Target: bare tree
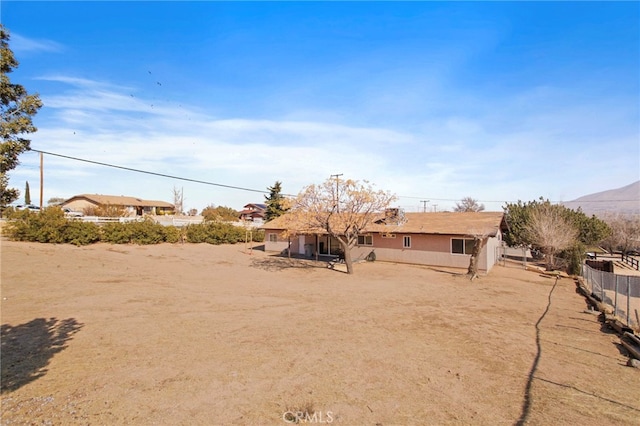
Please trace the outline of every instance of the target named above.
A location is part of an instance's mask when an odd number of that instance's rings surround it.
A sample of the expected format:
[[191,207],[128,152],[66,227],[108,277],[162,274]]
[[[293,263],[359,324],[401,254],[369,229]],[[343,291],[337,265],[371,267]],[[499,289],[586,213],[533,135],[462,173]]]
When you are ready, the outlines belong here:
[[575,225],[566,217],[562,206],[545,203],[537,206],[531,212],[529,220],[525,226],[524,230],[528,241],[534,246],[539,248],[546,255],[546,269],[551,271],[554,267],[554,255],[559,251],[569,247],[577,241],[579,231]]
[[636,216],[626,216],[619,213],[607,215],[604,220],[609,226],[612,232],[609,237],[603,241],[603,245],[611,252],[618,249],[625,252],[631,249],[637,249],[640,245],[640,217]]
[[490,233],[482,231],[476,231],[469,235],[469,236],[473,238],[473,246],[471,254],[470,261],[467,273],[467,275],[471,281],[478,276],[478,265],[479,255],[482,250],[487,243]]
[[184,190],[183,188],[179,189],[174,186],[173,191],[173,195],[175,211],[175,214],[180,215],[185,213],[183,211],[184,207]]
[[344,254],[344,260],[349,274],[353,274],[353,265],[351,250],[357,243],[358,235],[397,198],[388,192],[375,189],[368,181],[361,182],[353,180],[337,180],[329,179],[320,185],[311,185],[305,188],[292,203],[291,209],[285,216],[289,235],[307,232],[325,232],[338,241]]
[[480,212],[485,210],[484,204],[477,203],[478,201],[470,197],[464,197],[458,204],[457,202],[453,212]]

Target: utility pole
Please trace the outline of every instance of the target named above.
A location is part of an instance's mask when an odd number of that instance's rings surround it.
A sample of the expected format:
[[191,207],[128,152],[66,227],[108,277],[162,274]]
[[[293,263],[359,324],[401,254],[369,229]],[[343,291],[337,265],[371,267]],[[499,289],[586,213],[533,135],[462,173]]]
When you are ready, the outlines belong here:
[[43,164],[43,154],[44,153],[40,152],[40,208],[42,211],[43,205],[43,183],[44,179]]
[[339,177],[343,175],[342,173],[340,174],[336,174],[330,175],[331,178],[335,177],[336,179],[336,196],[335,205],[337,213],[339,213]]
[[433,209],[434,207],[434,212],[437,212],[437,206],[439,205],[435,204],[434,203]]
[[423,203],[423,213],[426,212],[426,203],[430,201],[431,200],[422,200],[419,202]]

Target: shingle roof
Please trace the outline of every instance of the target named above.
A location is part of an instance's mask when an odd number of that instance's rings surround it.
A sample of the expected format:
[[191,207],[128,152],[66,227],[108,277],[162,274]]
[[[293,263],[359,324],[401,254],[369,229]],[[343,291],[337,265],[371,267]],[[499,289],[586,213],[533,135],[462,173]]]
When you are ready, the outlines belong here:
[[[401,233],[441,234],[452,235],[476,235],[481,234],[494,236],[500,228],[504,214],[503,212],[432,212],[430,213],[404,213],[404,220],[391,220],[383,221],[385,215],[381,215],[378,221],[369,225],[364,232]],[[266,223],[261,227],[265,229],[286,230],[287,214]],[[320,229],[315,232],[322,232]]]
[[250,206],[254,206],[260,209],[265,210],[266,210],[267,206],[266,204],[262,203],[251,203],[244,206],[245,208]]
[[174,208],[173,204],[164,201],[146,200],[134,197],[126,196],[100,195],[101,194],[79,194],[65,201],[65,203],[79,199],[85,199],[103,205],[135,206],[150,207],[167,207]]

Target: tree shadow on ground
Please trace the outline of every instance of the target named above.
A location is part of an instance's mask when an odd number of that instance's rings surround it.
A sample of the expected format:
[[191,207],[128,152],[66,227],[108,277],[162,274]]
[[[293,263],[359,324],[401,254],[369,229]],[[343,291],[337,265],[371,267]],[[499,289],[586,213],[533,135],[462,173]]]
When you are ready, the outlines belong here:
[[548,295],[547,306],[535,325],[536,335],[536,342],[537,352],[530,370],[529,373],[522,404],[522,409],[520,417],[516,422],[516,426],[522,426],[527,423],[530,413],[533,399],[532,398],[532,386],[542,353],[541,336],[540,338],[541,328],[541,324],[550,309],[552,300],[552,295],[559,281],[559,277],[556,277],[555,282]]
[[325,262],[299,258],[290,258],[281,256],[272,256],[265,258],[257,259],[253,259],[250,266],[256,268],[268,271],[281,271],[281,270],[294,268],[299,269],[326,268],[328,264]]
[[1,345],[0,349],[2,356],[0,393],[12,392],[29,383],[45,375],[48,371],[47,366],[54,355],[67,347],[67,343],[84,325],[71,318],[62,320],[38,318],[27,323],[14,326],[7,324],[1,324]]

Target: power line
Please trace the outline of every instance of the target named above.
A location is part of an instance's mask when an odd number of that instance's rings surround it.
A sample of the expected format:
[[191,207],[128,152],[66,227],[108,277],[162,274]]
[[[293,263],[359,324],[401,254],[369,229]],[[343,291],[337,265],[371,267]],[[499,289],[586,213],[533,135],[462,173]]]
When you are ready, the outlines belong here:
[[[108,167],[134,172],[179,180],[196,183],[238,190],[268,194],[269,191],[255,189],[236,186],[223,184],[200,180],[182,177],[160,173],[148,171],[117,165],[91,160],[83,159],[76,157],[34,149],[29,149],[31,151],[54,156],[87,163]],[[289,194],[281,194],[285,196],[293,196]]]
[[[139,173],[179,180],[213,186],[250,192],[265,194],[269,194],[269,191],[230,185],[177,176],[161,173],[148,171],[91,160],[35,149],[31,148],[30,151],[87,163]],[[397,198],[418,199],[424,203],[425,198],[432,201],[443,201],[456,202],[461,199],[446,199],[430,197],[404,196],[398,194]],[[634,199],[614,200],[601,200],[583,201],[587,203],[600,202],[609,202],[613,201],[622,202],[626,202],[639,201]],[[508,200],[478,200],[479,202],[490,203],[513,203],[518,201]],[[550,201],[556,203],[580,202],[578,201]],[[284,193],[280,195],[291,197],[295,197],[296,195]],[[342,176],[342,174],[338,175],[330,175],[333,177]]]

